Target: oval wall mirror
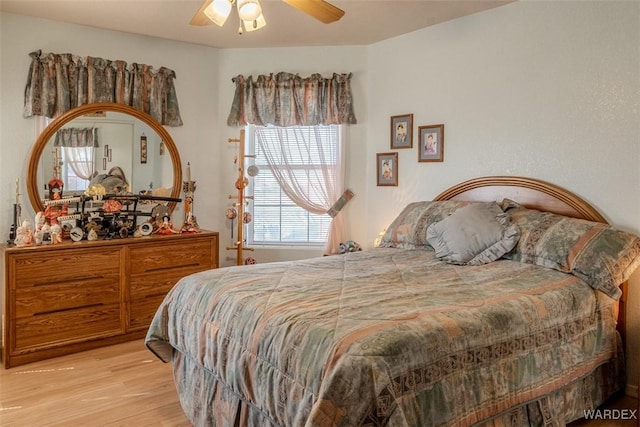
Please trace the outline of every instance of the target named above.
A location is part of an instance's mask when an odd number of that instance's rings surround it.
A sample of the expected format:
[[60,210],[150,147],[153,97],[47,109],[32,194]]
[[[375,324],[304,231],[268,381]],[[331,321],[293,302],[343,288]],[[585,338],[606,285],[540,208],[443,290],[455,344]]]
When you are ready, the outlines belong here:
[[[44,200],[49,197],[48,183],[56,175],[63,181],[63,197],[82,194],[91,181],[91,177],[119,169],[129,184],[130,191],[136,195],[141,191],[168,189],[168,197],[179,198],[181,193],[182,169],[179,153],[173,140],[165,128],[149,115],[126,105],[110,103],[96,103],[82,106],[71,110],[52,121],[37,139],[30,155],[26,181],[29,198],[35,212],[44,211]],[[56,143],[56,135],[63,130],[67,132],[85,132],[88,128],[97,138],[97,143],[93,143],[90,149],[79,148],[73,138]],[[170,202],[168,206],[172,212],[176,202]],[[58,171],[53,170],[57,163]]]

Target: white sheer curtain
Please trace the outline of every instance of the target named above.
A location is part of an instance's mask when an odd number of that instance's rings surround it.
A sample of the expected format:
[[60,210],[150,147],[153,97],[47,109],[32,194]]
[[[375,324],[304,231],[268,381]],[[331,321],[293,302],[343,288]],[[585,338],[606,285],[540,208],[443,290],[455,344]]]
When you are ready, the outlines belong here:
[[94,148],[90,146],[84,147],[64,147],[64,157],[68,162],[74,173],[78,177],[85,180],[90,180],[95,171],[94,164]]
[[98,146],[98,128],[64,128],[57,132],[55,139],[54,146],[64,148],[64,156],[75,175],[82,179],[89,180],[92,176],[94,172],[94,147]]
[[[344,187],[345,166],[343,146],[339,126],[331,125],[339,130],[335,132],[322,132],[322,126],[297,126],[276,128],[279,142],[278,144],[271,143],[264,129],[258,126],[255,130],[256,142],[264,153],[270,168],[285,194],[297,205],[314,214],[326,214],[342,194]],[[326,254],[338,253],[338,247],[344,236],[342,214],[339,212],[332,220],[324,250]],[[322,143],[327,134],[337,138],[329,144]]]

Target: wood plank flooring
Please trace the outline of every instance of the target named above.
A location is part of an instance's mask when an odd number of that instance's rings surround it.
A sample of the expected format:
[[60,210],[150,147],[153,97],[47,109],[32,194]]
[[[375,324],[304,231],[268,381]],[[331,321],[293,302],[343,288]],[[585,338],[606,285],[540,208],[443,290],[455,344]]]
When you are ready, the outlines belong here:
[[9,369],[0,368],[0,426],[32,427],[57,426],[165,426],[178,427],[191,425],[182,412],[173,381],[171,365],[160,362],[144,345],[142,340],[130,342],[25,365]]
[[[142,340],[130,342],[16,367],[8,370],[0,367],[0,426],[25,427],[73,426],[78,427],[110,426],[135,427],[155,426],[168,427],[185,427],[191,425],[182,412],[173,381],[171,365],[162,363],[146,349]],[[638,421],[583,420],[570,424],[570,427],[595,427],[636,426]],[[637,409],[638,404],[635,398],[625,396],[609,403],[608,408]]]

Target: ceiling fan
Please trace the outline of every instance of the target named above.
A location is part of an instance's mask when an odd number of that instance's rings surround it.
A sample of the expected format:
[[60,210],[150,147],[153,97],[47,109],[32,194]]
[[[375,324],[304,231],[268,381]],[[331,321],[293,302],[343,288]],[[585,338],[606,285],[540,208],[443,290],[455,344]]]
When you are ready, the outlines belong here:
[[[214,23],[220,26],[224,24],[230,13],[233,6],[236,6],[240,19],[244,25],[246,31],[253,31],[264,27],[266,24],[259,1],[260,0],[204,0],[200,8],[193,17],[190,22],[191,25],[200,26],[208,25]],[[324,0],[282,0],[286,3],[294,7],[320,21],[327,24],[337,21],[344,15],[344,11]],[[238,31],[242,34],[242,25]]]

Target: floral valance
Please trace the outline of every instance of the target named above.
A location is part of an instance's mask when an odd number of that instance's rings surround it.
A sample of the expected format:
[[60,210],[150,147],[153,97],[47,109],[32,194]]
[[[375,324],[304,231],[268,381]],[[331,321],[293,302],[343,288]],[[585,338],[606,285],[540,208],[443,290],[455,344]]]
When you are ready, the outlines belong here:
[[148,65],[134,63],[128,66],[125,61],[88,57],[84,58],[70,54],[58,54],[35,51],[30,54],[32,59],[25,90],[24,117],[39,116],[56,117],[75,107],[92,103],[109,102],[127,105],[147,113],[161,124],[171,126],[182,126],[182,121],[180,115],[177,97],[174,86],[175,71],[162,67],[156,71]]
[[248,124],[286,126],[303,125],[356,124],[356,118],[354,113],[351,86],[351,74],[335,74],[330,78],[324,78],[318,73],[306,78],[285,72],[275,74],[245,77],[240,75],[232,79],[236,86],[233,103],[227,122],[228,126],[244,126]]
[[98,128],[64,128],[57,131],[55,135],[54,146],[57,147],[99,147],[98,136]]

